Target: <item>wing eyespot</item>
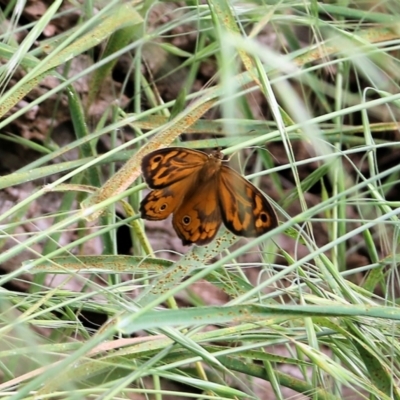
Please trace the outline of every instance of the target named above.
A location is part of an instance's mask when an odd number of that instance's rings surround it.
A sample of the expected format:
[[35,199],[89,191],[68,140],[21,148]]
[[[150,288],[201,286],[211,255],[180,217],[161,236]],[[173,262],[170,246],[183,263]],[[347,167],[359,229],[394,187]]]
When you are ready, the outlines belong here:
[[191,218],[188,216],[184,216],[182,219],[182,223],[185,225],[189,225],[191,221]]
[[159,211],[161,211],[161,212],[166,210],[167,209],[167,205],[168,204],[164,203],[159,207]]
[[263,212],[261,213],[260,214],[260,218],[263,223],[267,223],[269,219],[269,215],[268,217],[267,213]]
[[158,163],[164,158],[160,155],[157,155],[153,157],[152,161],[156,163]]

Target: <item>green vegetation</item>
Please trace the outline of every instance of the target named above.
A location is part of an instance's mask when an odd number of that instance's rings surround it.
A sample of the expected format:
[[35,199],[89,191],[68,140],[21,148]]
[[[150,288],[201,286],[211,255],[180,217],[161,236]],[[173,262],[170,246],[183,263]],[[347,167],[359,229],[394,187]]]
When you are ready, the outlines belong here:
[[[1,210],[0,297],[0,399],[11,399],[300,399],[400,399],[399,286],[397,250],[399,243],[399,152],[400,3],[396,1],[230,1],[188,2],[55,1],[48,7],[37,1],[23,6],[12,0],[2,9],[0,123]],[[163,222],[154,223],[152,235],[137,214],[145,186],[140,177],[140,160],[145,153],[171,145],[200,149],[221,147],[233,166],[269,195],[281,222],[277,228],[258,238],[240,241],[225,229],[209,246],[181,248],[174,232]],[[117,254],[117,228],[129,227],[123,237],[132,239],[132,256]]]

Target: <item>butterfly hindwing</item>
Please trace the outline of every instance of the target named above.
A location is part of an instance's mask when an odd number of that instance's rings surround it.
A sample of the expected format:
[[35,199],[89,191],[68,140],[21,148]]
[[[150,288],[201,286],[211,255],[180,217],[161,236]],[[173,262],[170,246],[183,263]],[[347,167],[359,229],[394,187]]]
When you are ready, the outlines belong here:
[[184,245],[189,245],[194,243],[198,245],[204,245],[212,241],[216,235],[222,222],[218,200],[218,188],[214,181],[212,180],[203,185],[198,190],[194,191],[184,198],[180,206],[174,211],[173,218],[173,226]]
[[171,214],[175,211],[180,204],[182,199],[179,194],[182,181],[174,184],[170,186],[160,189],[153,190],[141,201],[140,208],[141,218],[149,220],[162,220],[167,218]]

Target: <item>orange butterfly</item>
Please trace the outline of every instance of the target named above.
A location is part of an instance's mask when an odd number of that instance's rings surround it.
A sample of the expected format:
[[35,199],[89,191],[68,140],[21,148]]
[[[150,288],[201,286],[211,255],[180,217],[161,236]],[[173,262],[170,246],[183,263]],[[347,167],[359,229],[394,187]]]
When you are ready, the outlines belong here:
[[196,244],[204,245],[212,241],[216,235],[222,222],[235,235],[247,237],[260,236],[278,225],[277,217],[272,207],[260,190],[222,161],[223,155],[219,152],[214,152],[209,155],[200,151],[183,148],[174,147],[157,150],[146,155],[142,161],[142,171],[146,182],[152,190],[142,201],[140,207],[141,217],[148,220],[162,220],[173,214],[172,222],[174,229],[184,245]]

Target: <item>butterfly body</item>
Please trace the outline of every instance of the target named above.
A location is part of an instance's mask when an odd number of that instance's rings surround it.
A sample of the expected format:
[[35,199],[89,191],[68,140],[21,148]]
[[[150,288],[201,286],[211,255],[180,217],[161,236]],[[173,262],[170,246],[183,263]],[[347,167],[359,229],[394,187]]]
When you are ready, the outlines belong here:
[[141,217],[150,220],[162,220],[173,214],[172,222],[174,228],[184,245],[195,244],[204,245],[212,241],[216,235],[222,222],[233,233],[240,236],[251,237],[258,236],[277,226],[277,218],[270,204],[259,190],[238,173],[223,162],[221,153],[215,152],[209,155],[200,151],[182,148],[165,148],[153,152],[145,156],[142,161],[142,171],[146,182],[152,190],[142,201],[140,207]]

